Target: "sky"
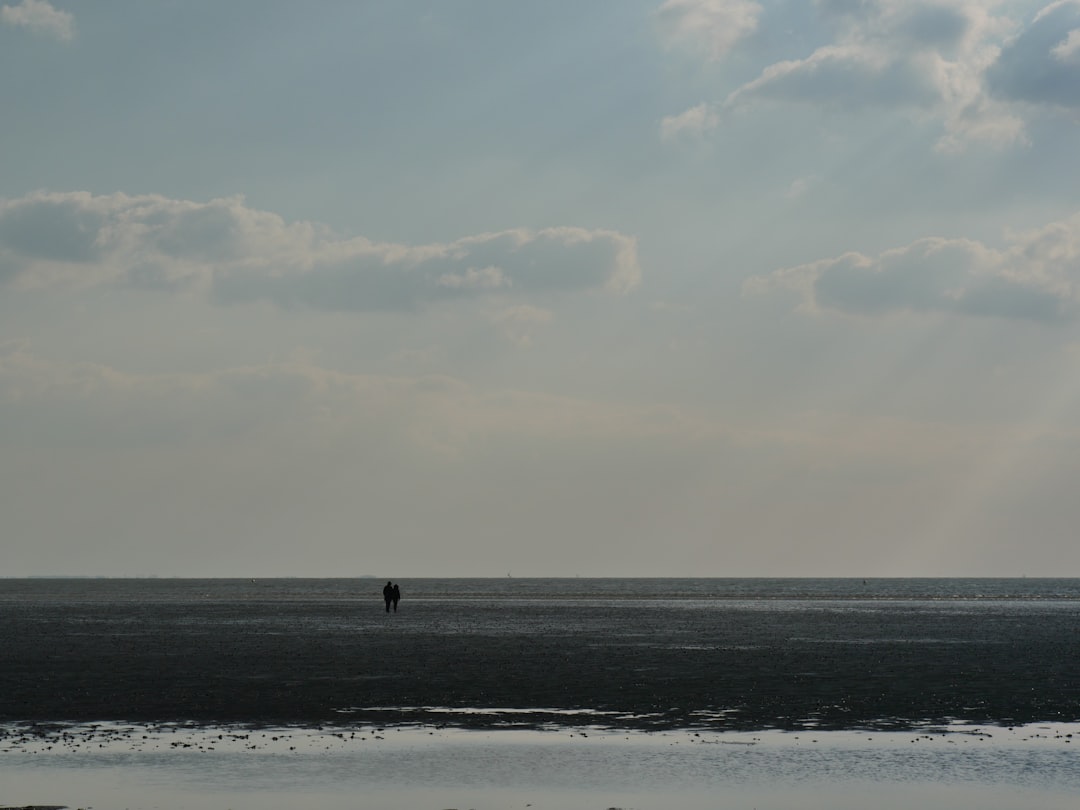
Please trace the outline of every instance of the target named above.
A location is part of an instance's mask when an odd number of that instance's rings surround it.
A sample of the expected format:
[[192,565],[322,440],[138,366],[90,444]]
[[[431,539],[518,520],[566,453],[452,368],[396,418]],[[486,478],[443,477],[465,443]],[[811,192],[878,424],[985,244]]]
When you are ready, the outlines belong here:
[[826,576],[1080,576],[1080,0],[564,0],[232,1],[0,0],[0,576]]

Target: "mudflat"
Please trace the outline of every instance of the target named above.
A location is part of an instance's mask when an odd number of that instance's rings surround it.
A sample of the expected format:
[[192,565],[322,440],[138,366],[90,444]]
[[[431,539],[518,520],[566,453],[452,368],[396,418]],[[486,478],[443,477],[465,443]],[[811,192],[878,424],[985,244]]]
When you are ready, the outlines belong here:
[[[1080,720],[1080,631],[1076,606],[998,603],[915,603],[882,601],[706,604],[676,600],[410,600],[407,592],[399,612],[386,614],[379,596],[335,601],[228,598],[179,600],[39,599],[23,594],[0,601],[0,721],[29,722],[385,723],[421,721],[478,724],[583,722],[572,710],[601,711],[604,724],[632,727],[791,728],[895,727],[952,720],[1002,724]],[[443,708],[533,709],[519,715],[442,714]]]

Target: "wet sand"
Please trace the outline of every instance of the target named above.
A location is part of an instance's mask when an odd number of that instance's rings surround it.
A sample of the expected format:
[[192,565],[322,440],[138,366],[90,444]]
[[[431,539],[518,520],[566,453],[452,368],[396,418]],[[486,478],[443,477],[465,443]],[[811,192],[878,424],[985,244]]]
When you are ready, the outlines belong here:
[[[650,602],[448,603],[405,599],[398,614],[385,615],[380,600],[332,603],[214,600],[207,603],[7,600],[0,607],[0,721],[51,723],[107,721],[289,724],[430,723],[496,727],[508,725],[581,725],[582,717],[566,710],[597,712],[605,725],[649,729],[705,726],[712,729],[891,728],[952,720],[1005,725],[1080,720],[1080,634],[1076,607],[1030,605],[838,604],[707,605]],[[492,707],[533,710],[517,714],[431,713],[430,708]]]

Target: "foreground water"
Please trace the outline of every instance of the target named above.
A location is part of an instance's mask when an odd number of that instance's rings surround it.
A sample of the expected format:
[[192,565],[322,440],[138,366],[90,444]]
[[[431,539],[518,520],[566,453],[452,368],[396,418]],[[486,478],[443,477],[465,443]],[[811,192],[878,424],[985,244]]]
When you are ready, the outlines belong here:
[[598,808],[688,810],[731,808],[1073,808],[1080,799],[1080,679],[1080,580],[522,580],[406,580],[399,614],[385,614],[376,580],[0,580],[0,806],[43,805],[210,810],[283,807],[344,808]]
[[758,810],[839,810],[872,807],[888,810],[913,807],[993,810],[1074,808],[1080,798],[1080,770],[1074,745],[1080,745],[1080,726],[1059,724],[1007,729],[958,726],[903,732],[654,732],[620,732],[586,727],[548,731],[476,731],[419,727],[334,729],[278,728],[96,725],[56,729],[50,736],[11,734],[0,750],[0,803],[14,806],[48,804],[98,808],[160,808],[164,810],[256,810],[299,806],[321,810],[380,808],[389,810],[530,808],[556,810],[619,808],[693,810],[754,807]]

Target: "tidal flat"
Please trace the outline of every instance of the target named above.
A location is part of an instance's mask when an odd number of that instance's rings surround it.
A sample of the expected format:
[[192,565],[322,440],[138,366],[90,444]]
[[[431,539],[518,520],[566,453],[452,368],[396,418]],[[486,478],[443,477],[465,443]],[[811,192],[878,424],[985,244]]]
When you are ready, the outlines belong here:
[[1073,808],[1080,797],[1079,740],[1080,580],[405,580],[399,612],[386,614],[376,582],[336,580],[0,580],[0,805],[231,810],[277,807],[414,809],[551,808],[824,810],[828,808]]

